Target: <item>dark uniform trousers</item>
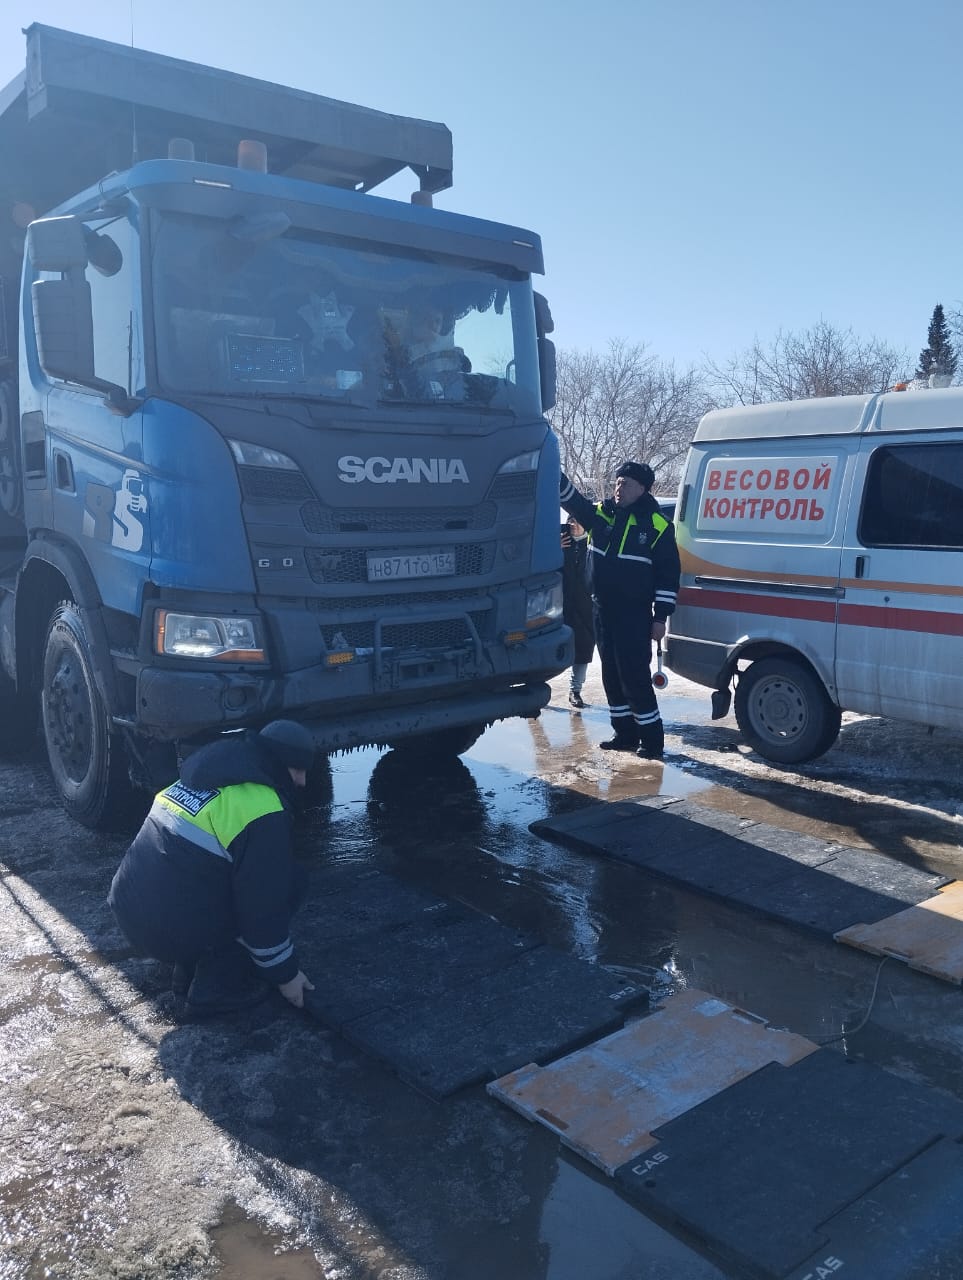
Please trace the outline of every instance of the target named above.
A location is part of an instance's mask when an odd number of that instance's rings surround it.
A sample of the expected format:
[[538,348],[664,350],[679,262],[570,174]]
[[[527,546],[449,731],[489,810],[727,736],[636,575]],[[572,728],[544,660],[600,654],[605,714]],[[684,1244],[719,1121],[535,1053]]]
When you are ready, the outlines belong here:
[[619,739],[658,755],[664,749],[664,730],[655,692],[652,685],[650,668],[652,651],[651,630],[653,617],[650,605],[621,600],[614,603],[595,603],[594,614],[597,647],[600,655],[602,679],[614,732]]

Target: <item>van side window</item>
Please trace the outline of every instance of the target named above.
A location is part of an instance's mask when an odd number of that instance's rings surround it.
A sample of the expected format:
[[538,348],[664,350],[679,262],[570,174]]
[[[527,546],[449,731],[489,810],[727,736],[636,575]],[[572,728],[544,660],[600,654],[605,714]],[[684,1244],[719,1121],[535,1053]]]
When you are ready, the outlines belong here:
[[860,518],[859,537],[863,545],[920,548],[963,549],[963,443],[887,447],[877,449],[870,458],[864,502]]

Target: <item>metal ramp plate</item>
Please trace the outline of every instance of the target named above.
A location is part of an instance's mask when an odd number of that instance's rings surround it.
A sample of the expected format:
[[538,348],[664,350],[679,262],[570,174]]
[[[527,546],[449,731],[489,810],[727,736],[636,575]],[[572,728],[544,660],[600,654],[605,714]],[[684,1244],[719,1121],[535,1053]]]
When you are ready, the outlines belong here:
[[831,936],[855,922],[873,923],[929,897],[948,882],[945,878],[909,867],[871,851],[840,846],[759,823],[751,823],[686,802],[670,803],[662,796],[654,806],[644,800],[596,804],[576,812],[534,822],[529,828],[536,834],[582,851],[612,857],[755,911]]
[[955,984],[963,983],[963,882],[954,881],[933,897],[873,924],[857,924],[837,933],[835,939],[879,956],[887,956],[903,961],[911,968]]
[[663,1009],[549,1066],[528,1065],[488,1085],[488,1092],[533,1122],[539,1122],[557,1134],[564,1144],[609,1174],[657,1143],[651,1131],[772,1061],[786,1066],[817,1050],[815,1043],[790,1033],[769,1028],[766,1022],[692,987],[672,997]]
[[963,1221],[958,1210],[963,1200],[963,1149],[958,1142],[942,1139],[825,1224],[828,1248],[793,1272],[787,1280],[828,1280],[839,1272],[853,1280],[961,1280],[963,1276]]
[[425,998],[415,975],[406,994],[395,1006],[346,1023],[341,1030],[345,1037],[391,1066],[403,1080],[434,1098],[441,1098],[469,1085],[482,1083],[533,1060],[548,1061],[622,1025],[627,1012],[645,1007],[649,994],[642,988],[625,983],[599,967],[543,946],[522,953],[500,968],[490,959],[487,973],[448,986],[439,998]]
[[537,939],[463,906],[413,888],[384,873],[350,866],[327,868],[313,877],[309,901],[298,918],[299,955],[316,988],[305,1001],[309,1012],[394,1069],[407,1082],[436,1098],[471,1084],[482,1082],[531,1061],[546,1061],[622,1026],[627,1011],[646,1007],[648,992],[593,964],[541,945]]
[[[776,1280],[832,1275],[836,1269],[854,1280],[881,1280],[873,1266],[827,1264],[843,1247],[854,1257],[871,1255],[878,1243],[872,1237],[879,1196],[889,1179],[885,1202],[895,1216],[890,1229],[913,1243],[919,1206],[903,1205],[894,1187],[931,1185],[933,1162],[916,1163],[922,1155],[944,1144],[956,1146],[963,1132],[963,1103],[929,1088],[903,1080],[873,1066],[848,1060],[829,1050],[819,1050],[791,1066],[769,1065],[659,1129],[658,1146],[622,1166],[614,1175],[623,1192],[649,1214],[682,1228],[717,1256],[739,1268],[737,1274]],[[963,1270],[919,1274],[958,1280]],[[957,1171],[951,1186],[959,1187],[959,1164],[947,1155],[939,1155]],[[930,1242],[920,1236],[916,1246],[924,1252]]]

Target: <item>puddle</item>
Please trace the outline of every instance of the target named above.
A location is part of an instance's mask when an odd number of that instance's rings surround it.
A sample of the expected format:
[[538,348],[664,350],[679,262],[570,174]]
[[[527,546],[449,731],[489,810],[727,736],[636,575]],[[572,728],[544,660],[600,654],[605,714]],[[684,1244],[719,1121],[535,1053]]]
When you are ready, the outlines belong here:
[[325,1280],[325,1272],[310,1249],[285,1250],[281,1237],[250,1218],[236,1204],[232,1204],[225,1213],[220,1224],[211,1230],[210,1236],[213,1249],[218,1261],[217,1280]]

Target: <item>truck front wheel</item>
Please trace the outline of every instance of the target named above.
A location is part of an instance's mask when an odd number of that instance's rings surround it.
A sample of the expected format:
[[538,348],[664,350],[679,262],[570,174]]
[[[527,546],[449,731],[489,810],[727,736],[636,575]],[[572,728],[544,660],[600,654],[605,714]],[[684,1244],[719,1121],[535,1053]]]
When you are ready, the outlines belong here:
[[821,682],[805,665],[788,657],[768,657],[754,662],[739,675],[734,702],[736,719],[744,738],[757,753],[767,759],[780,764],[800,763],[821,756],[838,737],[841,720],[840,709],[833,704]]
[[43,658],[42,725],[51,772],[65,811],[80,823],[94,829],[107,829],[132,817],[134,794],[128,775],[126,753],[121,739],[113,732],[93,674],[93,664],[81,614],[73,602],[62,602],[55,608],[48,627]]

